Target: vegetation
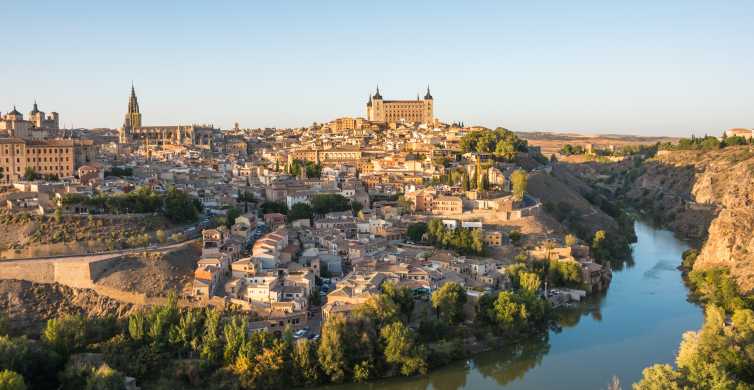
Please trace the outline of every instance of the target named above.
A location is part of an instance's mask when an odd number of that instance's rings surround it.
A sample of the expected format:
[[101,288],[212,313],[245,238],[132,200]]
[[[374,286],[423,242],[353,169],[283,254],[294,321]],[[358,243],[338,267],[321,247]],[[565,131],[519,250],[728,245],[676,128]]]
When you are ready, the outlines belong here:
[[314,213],[318,215],[323,215],[332,212],[338,212],[352,209],[351,202],[345,197],[339,194],[317,194],[312,197],[311,202],[311,206]]
[[519,200],[523,200],[527,187],[528,181],[528,177],[526,172],[521,169],[517,169],[512,173],[510,178],[511,182],[511,188],[514,199]]
[[260,204],[260,208],[264,214],[274,213],[278,213],[287,215],[288,211],[289,211],[286,202],[279,202],[267,201]]
[[0,389],[5,390],[26,390],[26,385],[24,380],[22,376],[15,372],[8,369],[0,371]]
[[466,302],[467,298],[465,289],[456,283],[451,282],[443,285],[432,294],[432,306],[436,311],[438,319],[442,319],[446,323],[450,325],[457,324],[463,320],[463,307]]
[[514,133],[504,128],[499,127],[495,130],[486,130],[469,133],[461,139],[460,145],[463,152],[487,153],[491,153],[495,156],[510,161],[514,159],[517,152],[527,152],[528,148],[527,141],[519,139]]
[[685,333],[676,360],[677,369],[667,364],[657,364],[644,370],[642,380],[633,386],[635,390],[674,389],[751,389],[754,385],[754,330],[754,312],[749,309],[737,309],[733,311],[729,321],[726,320],[726,310],[711,304],[706,310],[704,325],[700,331]]
[[660,150],[715,150],[731,146],[746,145],[753,141],[737,136],[728,137],[723,133],[722,141],[716,137],[706,135],[700,138],[693,136],[690,138],[681,138],[675,145],[669,142],[657,145]]
[[129,177],[133,175],[133,169],[129,167],[112,167],[112,168],[104,173],[105,178],[106,177]]
[[584,147],[580,145],[578,145],[574,146],[570,144],[567,144],[563,146],[564,147],[560,150],[560,154],[568,156],[573,155],[577,155],[584,154],[586,151]]
[[473,255],[483,255],[485,252],[485,245],[481,229],[455,228],[457,229],[446,228],[439,219],[431,219],[428,224],[426,233],[430,242],[437,247],[451,249],[455,250],[462,254]]
[[303,170],[307,178],[317,178],[321,177],[322,166],[311,161],[305,160],[294,160],[289,169],[289,173],[293,176],[299,176]]
[[738,289],[736,282],[730,277],[729,272],[726,268],[712,268],[704,270],[694,270],[688,274],[688,279],[693,291],[693,297],[698,301],[706,305],[712,305],[721,308],[730,313],[736,310],[753,307],[747,298],[743,297]]
[[91,197],[78,194],[66,194],[63,198],[63,205],[83,205],[100,210],[105,213],[115,214],[134,213],[160,213],[176,224],[195,221],[202,210],[201,202],[190,195],[173,187],[164,193],[158,193],[147,187],[141,187],[126,194],[118,195],[97,194]]
[[303,203],[295,203],[288,213],[288,220],[292,221],[300,219],[311,219],[313,216],[313,211],[310,205]]
[[423,235],[427,232],[428,226],[426,223],[423,222],[411,223],[407,228],[407,235],[409,239],[415,242],[419,242],[423,240]]

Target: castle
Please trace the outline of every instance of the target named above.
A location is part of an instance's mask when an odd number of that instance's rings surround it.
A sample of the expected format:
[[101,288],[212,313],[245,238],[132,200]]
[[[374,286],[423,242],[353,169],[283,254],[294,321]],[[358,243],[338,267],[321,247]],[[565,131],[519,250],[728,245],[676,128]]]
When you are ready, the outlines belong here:
[[23,115],[14,107],[13,110],[0,117],[0,133],[5,133],[6,136],[27,139],[43,139],[53,135],[59,130],[59,114],[56,112],[52,112],[48,115],[38,109],[37,101],[35,101],[32,109],[29,113],[29,119],[25,121]]
[[433,99],[428,85],[424,98],[420,100],[418,94],[416,100],[384,100],[380,93],[379,86],[377,86],[376,93],[370,96],[366,106],[368,120],[373,122],[396,123],[404,122],[421,123],[430,123],[434,120],[433,109]]
[[149,126],[142,126],[142,118],[139,108],[138,100],[136,96],[134,86],[132,85],[128,106],[123,125],[119,130],[119,143],[124,144],[137,143],[146,146],[177,145],[190,145],[210,149],[212,146],[212,137],[215,130],[212,126],[201,125]]

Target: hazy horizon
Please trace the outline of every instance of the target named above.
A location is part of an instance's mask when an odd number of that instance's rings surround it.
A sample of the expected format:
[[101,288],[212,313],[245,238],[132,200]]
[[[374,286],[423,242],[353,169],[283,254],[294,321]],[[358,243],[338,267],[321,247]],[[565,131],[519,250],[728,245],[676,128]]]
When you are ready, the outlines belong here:
[[754,28],[749,21],[754,3],[689,1],[609,3],[598,2],[476,3],[436,2],[416,3],[384,1],[374,4],[347,2],[274,2],[162,3],[139,1],[120,3],[42,1],[16,4],[4,10],[5,57],[0,67],[6,77],[0,97],[0,113],[16,107],[26,115],[36,98],[42,111],[59,111],[62,126],[116,128],[121,126],[133,80],[145,125],[208,123],[230,129],[236,121],[243,127],[297,127],[345,116],[364,116],[366,99],[378,83],[385,99],[412,99],[430,84],[435,101],[435,114],[441,121],[507,128],[518,131],[656,136],[718,135],[731,127],[754,127],[754,80],[751,76]]

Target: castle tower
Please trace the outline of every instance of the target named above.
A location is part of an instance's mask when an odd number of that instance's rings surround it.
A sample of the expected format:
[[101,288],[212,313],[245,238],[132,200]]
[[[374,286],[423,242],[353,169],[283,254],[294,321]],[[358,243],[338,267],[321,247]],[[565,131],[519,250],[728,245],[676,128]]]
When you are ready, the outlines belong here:
[[427,91],[424,97],[424,107],[423,122],[428,124],[433,122],[434,118],[433,111],[433,98],[430,92],[429,84],[427,87]]
[[376,92],[370,99],[369,103],[367,103],[367,112],[368,120],[378,122],[385,122],[385,115],[384,104],[382,96],[379,91],[379,87],[377,84]]

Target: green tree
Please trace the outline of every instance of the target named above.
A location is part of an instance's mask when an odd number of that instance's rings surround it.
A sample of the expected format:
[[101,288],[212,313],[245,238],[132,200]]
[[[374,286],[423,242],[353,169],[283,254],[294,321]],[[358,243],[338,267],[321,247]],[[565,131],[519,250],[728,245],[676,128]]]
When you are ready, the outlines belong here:
[[512,192],[514,199],[518,200],[522,200],[526,191],[528,182],[528,177],[526,172],[521,169],[517,169],[511,174],[510,181],[511,179]]
[[219,310],[208,306],[205,310],[204,332],[201,341],[200,357],[206,361],[213,363],[218,363],[220,359],[221,342],[220,337],[220,320],[221,314]]
[[521,272],[519,275],[520,286],[520,290],[526,294],[533,295],[537,294],[538,291],[541,286],[541,282],[540,277],[536,273],[528,272]]
[[382,292],[394,302],[398,305],[399,310],[404,319],[409,323],[414,309],[415,303],[412,290],[404,286],[398,286],[394,281],[388,281],[382,284]]
[[159,229],[155,232],[155,236],[157,240],[161,243],[165,243],[167,240],[167,236],[165,231],[161,229]]
[[408,226],[406,235],[414,242],[418,242],[422,241],[423,235],[427,232],[428,226],[425,222],[416,222]]
[[141,310],[134,313],[129,316],[128,329],[129,334],[132,340],[139,342],[143,341],[145,339],[146,331],[146,322],[147,320],[145,315]]
[[643,370],[641,380],[633,386],[633,390],[683,390],[687,388],[681,374],[673,370],[671,366],[667,364],[656,364]]
[[295,386],[313,386],[319,384],[321,380],[321,374],[319,364],[317,360],[316,349],[316,344],[305,338],[296,341],[293,345],[292,353],[293,373],[293,382]]
[[461,322],[464,317],[463,307],[467,300],[466,291],[462,286],[454,282],[450,282],[443,285],[432,294],[431,300],[432,306],[436,311],[438,315],[450,324],[456,324]]
[[24,172],[23,179],[23,180],[28,181],[33,181],[41,179],[41,175],[35,171],[33,167],[27,167]]
[[288,214],[289,221],[294,221],[300,219],[311,219],[313,216],[313,212],[311,206],[305,203],[297,203],[293,205]]
[[261,204],[260,207],[264,214],[273,213],[287,214],[289,210],[285,202],[274,202],[268,201]]
[[577,238],[574,235],[570,234],[566,234],[564,238],[565,245],[569,247],[570,247],[574,246],[577,242]]
[[598,261],[602,262],[608,260],[609,256],[609,250],[608,245],[606,241],[607,237],[607,233],[603,230],[598,230],[595,234],[592,240],[592,244],[591,248],[592,256]]
[[246,342],[248,329],[248,319],[244,316],[233,316],[223,329],[225,338],[225,348],[223,353],[225,364],[233,364],[236,360],[239,354],[239,351]]
[[57,352],[64,356],[68,356],[71,353],[83,349],[86,342],[86,319],[80,315],[67,314],[58,318],[48,320],[47,324],[42,336],[43,340]]
[[124,376],[116,370],[110,368],[107,364],[103,364],[89,376],[86,382],[85,390],[125,390]]
[[493,311],[489,316],[505,334],[516,334],[526,328],[529,317],[529,314],[525,305],[521,300],[519,296],[514,293],[507,291],[501,291],[494,302]]
[[334,212],[345,211],[351,209],[351,205],[349,200],[340,194],[319,194],[313,196],[311,200],[311,206],[314,213],[319,215],[323,215],[330,212]]
[[425,352],[415,344],[414,336],[409,328],[405,326],[402,322],[396,321],[382,328],[379,334],[385,343],[384,354],[385,360],[388,364],[392,364],[400,367],[401,374],[408,376],[418,373],[422,374],[426,374],[427,370],[427,364],[425,360]]
[[328,375],[332,382],[339,383],[345,379],[348,361],[346,356],[345,335],[347,324],[346,320],[343,316],[335,315],[324,321],[321,331],[321,338],[318,350],[318,356],[320,364],[325,374]]
[[188,351],[197,350],[201,347],[202,325],[202,316],[200,311],[192,309],[187,309],[182,314],[178,323],[172,326],[169,333],[169,339],[172,344],[178,347],[180,351]]
[[226,225],[229,229],[230,228],[235,224],[235,219],[239,217],[241,213],[237,208],[233,207],[232,207],[226,211]]
[[164,199],[164,215],[174,223],[179,223],[192,222],[196,220],[199,212],[192,197],[184,192],[176,189],[175,187],[170,187],[166,193]]
[[0,371],[0,390],[26,390],[26,385],[23,377],[19,374],[13,371],[5,369],[5,370]]

